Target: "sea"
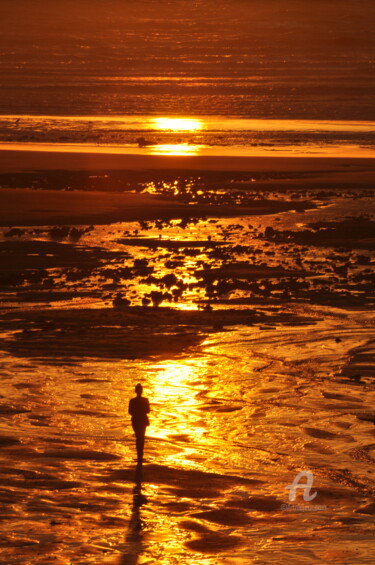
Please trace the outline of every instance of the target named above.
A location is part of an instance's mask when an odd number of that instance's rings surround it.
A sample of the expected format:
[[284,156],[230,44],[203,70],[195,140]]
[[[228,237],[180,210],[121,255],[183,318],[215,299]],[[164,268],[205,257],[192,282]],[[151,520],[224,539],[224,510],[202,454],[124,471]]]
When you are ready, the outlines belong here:
[[[375,20],[375,6],[371,0],[319,0],[302,4],[296,0],[174,0],[84,0],[47,3],[42,0],[3,1],[0,6],[0,141],[71,142],[93,141],[98,143],[133,144],[140,137],[163,145],[180,143],[242,147],[257,144],[285,145],[319,143],[373,146],[375,111],[372,97],[375,88],[373,24]],[[183,130],[159,122],[155,131],[147,118],[204,118],[204,128]]]

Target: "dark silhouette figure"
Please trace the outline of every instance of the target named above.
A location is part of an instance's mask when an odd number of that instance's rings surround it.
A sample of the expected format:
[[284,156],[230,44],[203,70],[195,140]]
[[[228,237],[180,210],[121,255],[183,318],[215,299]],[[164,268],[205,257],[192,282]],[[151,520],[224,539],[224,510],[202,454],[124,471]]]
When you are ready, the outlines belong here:
[[138,464],[141,464],[143,459],[144,443],[146,427],[149,425],[149,420],[147,415],[150,411],[150,407],[148,399],[142,396],[143,388],[139,382],[135,388],[136,396],[129,401],[128,411],[131,416],[132,427],[135,433]]

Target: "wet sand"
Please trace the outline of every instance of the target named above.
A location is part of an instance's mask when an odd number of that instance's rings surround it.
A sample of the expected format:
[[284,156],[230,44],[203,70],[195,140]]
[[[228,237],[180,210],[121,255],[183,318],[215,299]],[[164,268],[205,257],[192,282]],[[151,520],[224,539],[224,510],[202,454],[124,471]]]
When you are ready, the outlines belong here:
[[[234,217],[239,215],[239,209],[233,206],[223,207],[202,205],[195,206],[194,210],[188,205],[142,194],[124,193],[94,193],[77,191],[67,192],[49,190],[37,191],[22,189],[0,189],[0,226],[24,226],[60,224],[60,225],[103,224],[124,221],[130,221],[164,219],[199,217]],[[264,201],[255,203],[250,207],[241,207],[241,214],[248,215],[273,213],[290,209],[303,207],[303,203],[289,205],[281,202]],[[306,208],[310,203],[305,203]]]
[[[1,340],[0,443],[1,558],[3,565],[181,563],[204,565],[330,563],[357,565],[372,562],[374,515],[374,278],[372,161],[299,160],[300,172],[294,160],[283,160],[280,173],[278,160],[240,161],[269,174],[267,178],[210,180],[205,194],[199,181],[173,197],[174,186],[185,187],[186,158],[176,160],[185,168],[165,183],[162,169],[156,175],[150,193],[34,190],[9,187],[0,191],[3,204],[0,221],[3,226],[0,247]],[[136,472],[134,441],[125,408],[137,381],[142,382],[152,405],[143,470]],[[50,169],[54,175],[63,166],[82,167],[82,156],[13,152],[1,165],[3,173]],[[307,503],[300,492],[292,504],[286,487],[303,468],[313,471],[316,499]],[[171,158],[128,158],[127,166],[170,167]],[[121,156],[105,156],[94,164],[106,170]],[[211,166],[209,160],[197,158],[192,167]],[[239,163],[228,160],[222,166],[230,169]]]
[[138,169],[149,170],[171,169],[183,171],[189,170],[200,171],[272,171],[278,173],[288,171],[333,172],[337,173],[366,172],[373,177],[375,170],[373,150],[364,151],[359,148],[341,149],[317,152],[306,148],[304,153],[294,154],[289,148],[276,153],[262,149],[252,148],[249,153],[242,149],[242,155],[225,153],[225,148],[199,150],[200,155],[181,155],[177,154],[171,155],[156,155],[144,150],[133,147],[86,145],[67,145],[2,143],[0,147],[0,172],[14,172],[22,170],[130,170]]
[[[193,211],[196,217],[232,216],[276,213],[291,209],[302,209],[312,205],[308,202],[252,201],[251,206],[225,206],[205,205],[198,201],[194,208],[175,201],[169,201],[168,197],[156,198],[146,194],[134,194],[129,186],[125,189],[127,176],[131,178],[131,171],[145,171],[155,180],[166,171],[178,171],[186,175],[212,171],[258,174],[258,178],[250,179],[254,189],[281,190],[291,187],[306,189],[348,187],[372,188],[375,181],[375,160],[367,158],[343,157],[339,158],[310,156],[305,157],[257,155],[250,157],[201,155],[197,156],[162,156],[129,153],[129,149],[75,146],[69,147],[62,146],[57,150],[48,145],[41,149],[39,144],[34,146],[20,146],[12,149],[0,147],[0,172],[7,175],[12,189],[0,189],[0,226],[20,225],[83,224],[128,221],[190,217]],[[93,192],[50,190],[37,191],[17,190],[18,174],[29,174],[38,172],[46,175],[63,171],[81,171],[94,176],[102,171],[123,171],[123,189],[127,193],[112,192],[110,183],[108,192]]]

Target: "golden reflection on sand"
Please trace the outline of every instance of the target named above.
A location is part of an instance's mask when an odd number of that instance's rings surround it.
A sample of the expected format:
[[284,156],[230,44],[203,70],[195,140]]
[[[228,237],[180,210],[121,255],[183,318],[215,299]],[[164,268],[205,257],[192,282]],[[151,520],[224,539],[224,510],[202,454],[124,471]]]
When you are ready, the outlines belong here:
[[200,149],[204,147],[203,145],[174,144],[163,144],[159,145],[149,146],[147,149],[147,153],[154,155],[174,155],[178,156],[189,155],[195,155],[199,153]]
[[[155,407],[152,414],[152,437],[161,440],[183,441],[189,452],[194,452],[197,444],[201,444],[202,438],[209,429],[203,425],[199,407],[202,403],[200,399],[196,397],[196,390],[193,383],[200,379],[204,370],[196,357],[193,362],[188,359],[172,360],[158,364],[150,375],[148,386],[148,391]],[[163,456],[165,462],[170,458],[176,459],[175,448],[169,455],[167,446]],[[176,456],[180,464],[189,463],[184,457],[186,449]],[[163,407],[159,411],[158,406]]]

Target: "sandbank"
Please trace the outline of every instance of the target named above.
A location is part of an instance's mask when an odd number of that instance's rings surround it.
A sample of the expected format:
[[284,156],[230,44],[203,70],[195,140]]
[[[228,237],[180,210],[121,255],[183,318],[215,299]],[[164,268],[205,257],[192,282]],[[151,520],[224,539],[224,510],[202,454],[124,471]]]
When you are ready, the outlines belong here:
[[214,151],[206,150],[197,155],[191,154],[182,155],[178,154],[168,155],[152,154],[143,149],[105,146],[75,145],[19,144],[0,144],[0,172],[12,172],[38,170],[81,170],[86,171],[109,170],[163,170],[167,169],[189,171],[226,171],[265,172],[306,171],[367,172],[375,180],[375,159],[374,152],[363,150],[345,154],[318,152],[311,152],[307,154],[288,151],[263,151],[255,149],[235,155],[228,153],[218,154]]
[[[10,177],[13,173],[15,177],[9,186],[14,188],[0,189],[0,225],[7,226],[66,224],[103,224],[112,222],[197,217],[230,217],[276,213],[291,209],[307,209],[308,203],[289,204],[275,201],[256,201],[250,206],[212,206],[204,204],[193,205],[133,192],[114,192],[110,183],[110,191],[104,192],[49,190],[30,190],[17,187],[17,175],[38,172],[54,175],[69,171],[80,171],[94,176],[102,171],[122,171],[132,187],[131,173],[135,171],[151,173],[157,178],[164,171],[177,172],[185,175],[213,172],[226,174],[232,172],[248,174],[254,188],[265,186],[269,188],[282,190],[289,186],[308,188],[364,187],[373,188],[375,181],[375,158],[336,157],[311,153],[307,156],[288,154],[283,156],[259,152],[252,155],[218,155],[207,153],[196,155],[153,155],[138,149],[82,145],[64,145],[56,146],[37,144],[1,144],[0,149],[0,174]],[[257,179],[250,177],[253,172]]]

